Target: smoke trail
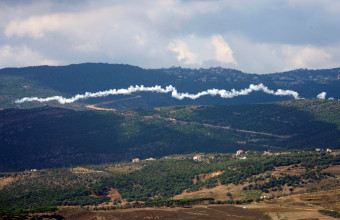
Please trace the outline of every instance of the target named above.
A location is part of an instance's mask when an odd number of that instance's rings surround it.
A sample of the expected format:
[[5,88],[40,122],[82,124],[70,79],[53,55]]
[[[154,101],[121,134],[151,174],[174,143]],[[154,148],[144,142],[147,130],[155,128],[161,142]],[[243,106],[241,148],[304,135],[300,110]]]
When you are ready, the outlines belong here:
[[326,98],[326,94],[328,93],[325,92],[323,92],[317,95],[318,100],[319,99],[325,99]]
[[164,88],[158,85],[151,87],[146,87],[142,85],[131,86],[126,89],[112,89],[104,91],[94,92],[96,93],[88,92],[82,94],[78,94],[73,97],[69,98],[65,98],[61,96],[56,96],[44,98],[32,97],[25,97],[21,99],[15,101],[15,103],[21,103],[34,101],[41,102],[57,101],[61,104],[72,103],[79,100],[83,99],[99,97],[103,97],[111,95],[126,95],[138,92],[146,92],[167,93],[171,92],[171,96],[179,100],[186,98],[192,99],[196,99],[202,96],[210,95],[211,96],[219,96],[222,98],[232,98],[238,96],[244,96],[257,91],[261,91],[265,93],[277,96],[292,96],[296,99],[300,99],[299,95],[296,91],[288,90],[283,90],[279,89],[276,91],[269,89],[261,83],[257,85],[251,84],[250,83],[249,88],[238,90],[233,89],[229,91],[222,89],[211,89],[194,94],[187,93],[182,93],[178,92],[176,88],[171,85],[167,86]]

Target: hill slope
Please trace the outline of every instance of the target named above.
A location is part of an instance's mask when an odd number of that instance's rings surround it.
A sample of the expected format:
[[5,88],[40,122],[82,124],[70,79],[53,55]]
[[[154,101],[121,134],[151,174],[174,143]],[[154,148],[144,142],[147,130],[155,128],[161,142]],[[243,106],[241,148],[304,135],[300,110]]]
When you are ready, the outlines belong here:
[[[43,106],[38,103],[27,103],[16,105],[14,100],[28,96],[46,97],[56,95],[62,95],[68,97],[87,92],[94,92],[112,89],[126,88],[131,85],[140,85],[151,86],[158,85],[162,86],[173,85],[181,92],[197,93],[203,90],[215,88],[230,90],[234,88],[238,90],[248,88],[250,84],[257,84],[262,83],[272,89],[288,89],[297,91],[304,98],[315,98],[320,92],[327,92],[327,97],[333,97],[340,100],[340,81],[338,77],[340,69],[312,70],[303,69],[287,72],[262,75],[254,74],[247,74],[237,70],[220,68],[200,69],[171,68],[165,69],[144,69],[133,66],[117,64],[86,63],[63,66],[43,66],[19,68],[6,68],[0,70],[0,108],[17,107],[22,108]],[[259,92],[246,96],[238,97],[231,99],[222,99],[218,97],[203,97],[196,100],[175,100],[168,94],[162,94],[140,93],[139,99],[129,100],[122,100],[118,102],[110,103],[107,107],[122,109],[126,108],[149,107],[189,104],[195,105],[200,104],[235,104],[288,100],[292,97],[273,96]],[[94,103],[125,98],[125,96],[111,96],[106,98],[89,99],[84,101],[67,105],[68,108],[78,109],[83,107],[82,103]],[[60,106],[56,103],[48,103],[49,105]]]
[[[123,160],[129,160],[135,157],[146,158],[172,154],[197,152],[232,152],[240,148],[246,150],[283,149],[321,147],[340,148],[339,114],[340,103],[336,101],[318,100],[300,100],[278,103],[224,106],[183,106],[117,111],[78,111],[49,107],[29,109],[7,109],[0,111],[0,171],[10,171],[37,168],[57,167],[89,163],[99,163]],[[307,108],[302,106],[315,106],[319,108]]]

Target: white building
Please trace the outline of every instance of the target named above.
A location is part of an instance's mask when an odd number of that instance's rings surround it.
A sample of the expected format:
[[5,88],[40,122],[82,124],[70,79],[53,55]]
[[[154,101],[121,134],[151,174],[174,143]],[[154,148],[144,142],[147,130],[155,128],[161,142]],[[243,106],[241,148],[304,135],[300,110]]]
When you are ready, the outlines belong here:
[[243,150],[239,150],[236,152],[236,156],[239,156],[245,152]]
[[140,161],[139,158],[135,158],[131,161],[134,163],[138,163]]
[[194,161],[201,161],[201,156],[199,155],[195,155],[193,158]]

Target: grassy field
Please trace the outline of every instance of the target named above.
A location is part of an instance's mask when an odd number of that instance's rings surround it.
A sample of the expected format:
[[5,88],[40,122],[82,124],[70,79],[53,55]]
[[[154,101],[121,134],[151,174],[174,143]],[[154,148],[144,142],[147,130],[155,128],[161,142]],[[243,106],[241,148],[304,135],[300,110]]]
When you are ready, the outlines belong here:
[[138,209],[120,210],[101,212],[88,211],[78,208],[63,208],[59,213],[67,219],[127,219],[125,220],[134,219],[186,219],[190,220],[203,219],[215,219],[246,220],[250,219],[257,220],[270,220],[270,217],[266,214],[260,212],[233,206],[217,206],[212,205],[210,206],[199,206],[183,208],[152,208]]

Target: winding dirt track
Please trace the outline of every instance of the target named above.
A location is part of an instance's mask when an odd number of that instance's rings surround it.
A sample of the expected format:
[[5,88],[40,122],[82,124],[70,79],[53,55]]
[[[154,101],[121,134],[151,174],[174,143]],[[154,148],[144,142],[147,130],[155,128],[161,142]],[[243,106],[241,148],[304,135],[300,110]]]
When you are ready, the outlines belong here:
[[[189,124],[198,125],[211,128],[222,129],[228,130],[245,133],[261,135],[273,137],[283,139],[287,139],[293,136],[294,135],[280,135],[264,132],[260,132],[256,131],[248,130],[233,128],[230,126],[221,126],[203,123],[194,122],[190,122],[178,120],[174,118],[163,117],[158,114],[154,114],[156,115],[148,116],[144,116],[145,119],[153,119],[155,118],[175,122],[173,123],[185,124]],[[122,99],[103,102],[98,103],[90,105],[86,105],[86,107],[94,110],[109,111],[116,111],[118,110],[112,108],[108,108],[96,107],[99,105],[103,105],[132,99],[141,98],[141,96],[133,96],[135,97],[131,97]]]
[[175,123],[184,124],[189,124],[198,125],[206,127],[221,129],[230,130],[245,133],[255,134],[269,136],[282,139],[286,139],[292,137],[292,135],[279,135],[270,133],[253,131],[233,128],[230,126],[220,126],[209,124],[204,123],[192,122],[183,121],[172,118],[163,117],[157,114],[150,116],[144,116],[145,119],[157,118],[160,119],[171,121]]
[[141,98],[141,96],[132,96],[134,97],[130,97],[122,99],[115,100],[102,102],[90,105],[86,105],[86,107],[92,109],[96,110],[111,111],[116,111],[116,109],[110,108],[105,108],[97,107],[98,105],[102,105],[109,104],[117,102],[129,100],[139,98]]

